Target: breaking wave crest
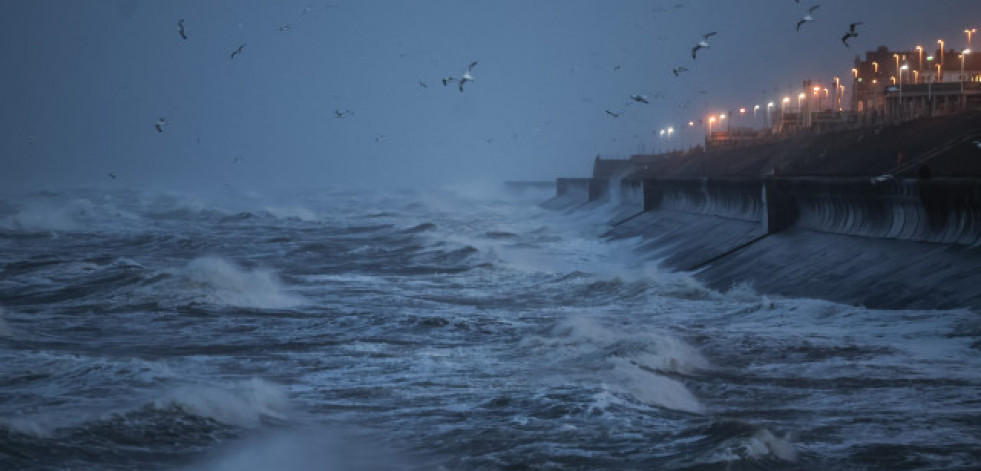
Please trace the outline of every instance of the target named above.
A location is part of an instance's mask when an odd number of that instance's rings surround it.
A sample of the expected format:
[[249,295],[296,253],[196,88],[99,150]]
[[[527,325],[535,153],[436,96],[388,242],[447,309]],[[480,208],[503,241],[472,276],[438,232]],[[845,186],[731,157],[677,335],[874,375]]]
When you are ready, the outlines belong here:
[[207,256],[194,259],[178,272],[184,288],[190,292],[195,301],[230,306],[274,309],[294,307],[303,301],[299,296],[286,292],[277,277],[270,271],[262,269],[246,270],[222,258],[213,256]]
[[642,403],[674,410],[695,413],[704,413],[704,407],[679,378],[684,375],[694,375],[711,367],[708,361],[694,348],[680,340],[667,335],[651,332],[621,330],[605,326],[586,316],[572,316],[561,321],[545,336],[526,340],[526,344],[548,356],[557,358],[563,371],[576,378],[601,378],[602,387],[616,394],[629,396]]

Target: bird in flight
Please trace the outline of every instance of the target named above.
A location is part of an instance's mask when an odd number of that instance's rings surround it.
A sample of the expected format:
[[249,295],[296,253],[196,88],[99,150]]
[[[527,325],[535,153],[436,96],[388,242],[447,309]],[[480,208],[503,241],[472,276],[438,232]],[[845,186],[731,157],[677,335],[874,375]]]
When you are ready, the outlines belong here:
[[814,21],[814,19],[811,15],[815,10],[819,8],[820,4],[812,6],[808,9],[808,13],[803,16],[798,22],[796,28],[798,32],[802,25],[807,22]]
[[109,171],[108,175],[110,178],[114,179],[118,178],[117,177],[114,173],[110,172]]
[[162,133],[164,129],[163,128],[166,124],[165,118],[161,117],[158,121],[154,123],[155,128],[157,131]]
[[343,112],[339,110],[335,110],[335,117],[338,119],[342,119],[347,117],[353,114],[353,112],[349,110],[343,111]]
[[460,80],[458,86],[460,92],[463,92],[463,87],[466,82],[475,80],[471,73],[473,69],[477,64],[477,60],[470,63],[470,64],[467,70],[463,75]]
[[424,89],[428,88],[428,86],[425,82],[419,81],[418,82],[419,86]]
[[179,19],[178,24],[178,30],[179,34],[183,40],[187,40],[188,38],[185,31],[184,23],[185,19]]
[[623,113],[621,112],[617,113],[609,110],[604,110],[606,114],[607,114],[613,117],[613,118],[617,118]]
[[696,59],[696,54],[699,49],[704,48],[709,48],[710,46],[707,41],[708,38],[717,34],[717,32],[709,32],[711,33],[704,34],[702,38],[698,43],[692,50],[692,55],[693,59]]
[[[462,77],[459,80],[458,87],[460,92],[463,92],[463,87],[466,82],[475,80],[472,74],[473,68],[477,65],[477,61],[472,61],[468,67],[467,71],[463,73]],[[457,81],[457,79],[452,76],[447,76],[442,79],[443,86],[445,86],[452,82]]]
[[246,46],[246,43],[244,43],[240,45],[239,44],[238,48],[231,53],[230,56],[231,59],[234,59],[236,55],[240,54],[245,46]]
[[642,95],[638,95],[634,94],[629,96],[630,99],[636,102],[644,103],[645,104],[649,104],[649,103],[648,99],[644,96]]
[[685,72],[689,69],[683,66],[679,66],[679,67],[671,69],[673,73],[676,77],[680,75],[680,73]]
[[852,37],[857,37],[858,33],[855,27],[864,23],[861,22],[850,23],[849,30],[842,36],[841,40],[846,47],[849,47],[847,40]]

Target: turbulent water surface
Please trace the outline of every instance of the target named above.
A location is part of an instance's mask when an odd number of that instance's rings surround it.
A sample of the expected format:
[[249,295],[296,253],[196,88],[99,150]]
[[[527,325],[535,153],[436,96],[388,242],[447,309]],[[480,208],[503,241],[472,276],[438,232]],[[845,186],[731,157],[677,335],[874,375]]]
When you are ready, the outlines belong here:
[[33,194],[0,202],[0,469],[179,469],[201,470],[448,469],[970,469],[981,461],[981,323],[975,311],[880,311],[813,300],[767,297],[739,284],[726,292],[709,291],[687,275],[659,270],[656,261],[634,251],[636,240],[609,242],[601,238],[610,208],[566,214],[537,207],[546,194],[519,198],[432,191],[379,194],[324,190],[271,199],[223,196],[202,199],[172,194],[81,191]]

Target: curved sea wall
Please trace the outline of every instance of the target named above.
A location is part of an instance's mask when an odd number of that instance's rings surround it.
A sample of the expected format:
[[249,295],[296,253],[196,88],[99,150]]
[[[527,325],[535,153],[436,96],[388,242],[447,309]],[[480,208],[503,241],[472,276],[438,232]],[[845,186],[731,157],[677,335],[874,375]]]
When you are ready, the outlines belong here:
[[712,179],[708,178],[643,180],[644,209],[648,211],[665,208],[697,214],[760,222],[767,233],[776,233],[791,227],[798,227],[816,231],[856,236],[954,244],[975,245],[981,243],[981,181],[972,179],[894,179],[880,182],[865,178],[787,178],[769,177],[765,179]]
[[[642,250],[669,268],[691,272],[714,288],[726,289],[736,283],[749,283],[764,293],[823,298],[873,307],[920,308],[981,307],[981,181],[974,179],[895,179],[880,181],[864,178],[808,178],[769,177],[763,178],[688,178],[610,181],[604,186],[594,184],[588,196],[595,201],[620,202],[612,211],[608,238],[642,237]],[[638,188],[642,188],[643,212],[624,219],[625,206],[639,209]]]
[[898,179],[875,182],[869,179],[802,179],[774,179],[766,180],[767,196],[780,207],[770,212],[779,220],[778,228],[793,226],[819,231],[867,237],[967,245],[978,245],[981,235],[981,182],[973,179],[938,179],[934,180]]

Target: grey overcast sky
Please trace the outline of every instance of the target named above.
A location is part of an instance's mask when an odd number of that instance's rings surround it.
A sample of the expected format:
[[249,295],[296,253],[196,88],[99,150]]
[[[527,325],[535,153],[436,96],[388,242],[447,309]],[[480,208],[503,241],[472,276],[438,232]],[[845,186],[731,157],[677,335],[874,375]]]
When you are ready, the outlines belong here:
[[[123,185],[132,187],[311,186],[395,187],[491,180],[540,179],[588,175],[594,155],[624,156],[659,145],[655,130],[672,124],[680,129],[669,145],[684,148],[701,140],[705,129],[687,130],[680,127],[709,113],[762,103],[798,90],[804,78],[828,82],[835,74],[847,78],[854,56],[882,45],[895,49],[935,48],[940,37],[954,50],[966,47],[965,28],[981,26],[981,0],[822,0],[563,0],[113,0],[5,0],[0,3],[0,187],[0,191],[69,186]],[[463,93],[441,84],[441,77],[460,74],[474,61],[480,61]],[[864,21],[849,50],[839,41],[849,22]],[[695,61],[690,51],[703,33],[718,31]],[[795,32],[797,20],[815,3],[821,3],[811,22]],[[649,96],[650,104],[626,104],[631,93]],[[670,71],[679,65],[690,69],[677,78]],[[161,117],[167,121],[161,133],[153,125]],[[626,112],[617,119],[605,114],[606,110]],[[182,18],[188,39],[177,33]],[[229,55],[243,43],[240,55]]]

